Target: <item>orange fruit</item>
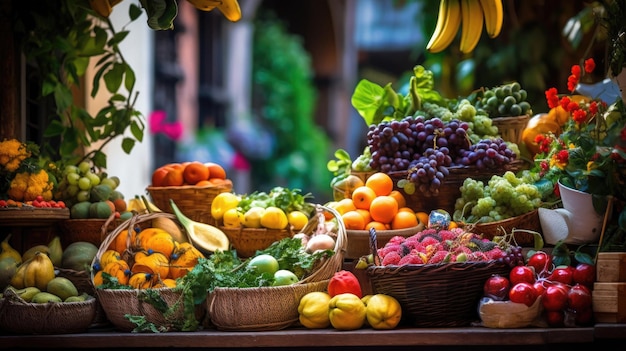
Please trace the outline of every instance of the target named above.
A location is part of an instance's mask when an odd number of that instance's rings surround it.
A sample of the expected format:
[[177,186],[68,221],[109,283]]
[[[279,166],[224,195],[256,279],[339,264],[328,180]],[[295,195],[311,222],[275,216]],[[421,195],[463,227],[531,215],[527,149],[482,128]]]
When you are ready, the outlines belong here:
[[407,206],[406,201],[406,199],[402,192],[401,192],[398,190],[392,190],[389,195],[390,196],[392,196],[398,203],[399,208],[402,208]]
[[344,198],[351,198],[354,190],[359,187],[365,185],[364,181],[356,175],[350,174],[345,178],[339,181],[332,185],[333,189],[333,200],[338,201]]
[[369,210],[361,209],[356,209],[356,213],[357,211],[363,217],[366,224],[372,221],[371,216],[371,215],[369,212]]
[[384,224],[390,224],[395,216],[398,212],[398,204],[396,200],[390,196],[387,195],[383,196],[377,196],[372,202],[370,206],[370,213],[373,220],[381,222]]
[[158,167],[152,174],[151,181],[151,185],[154,187],[158,187],[163,186],[163,180],[168,172],[170,168],[162,167]]
[[447,228],[451,229],[458,228],[458,224],[454,221],[450,221],[449,227]]
[[342,219],[345,225],[346,229],[351,230],[363,230],[365,227],[365,221],[362,215],[355,210],[352,210],[342,214]]
[[204,163],[205,167],[209,170],[209,174],[208,178],[211,179],[211,178],[226,179],[226,172],[224,168],[219,164],[214,162],[206,162],[207,163]]
[[388,174],[381,172],[377,172],[368,177],[365,182],[365,186],[372,188],[375,192],[377,196],[388,196],[393,190],[394,183],[392,178]]
[[370,221],[370,222],[366,224],[365,229],[369,231],[372,227],[373,228],[376,230],[386,230],[390,229],[386,227],[383,223],[375,221]]
[[352,193],[352,198],[354,205],[357,209],[362,209],[369,210],[370,205],[373,200],[377,196],[375,192],[372,188],[365,186],[358,186]]
[[167,173],[163,179],[162,187],[163,186],[182,186],[184,183],[183,168],[176,168],[174,169],[170,169]]
[[350,198],[344,198],[337,202],[337,203],[334,208],[337,212],[341,215],[349,211],[355,210],[357,209],[353,202],[354,201]]
[[127,202],[122,198],[118,198],[113,201],[114,207],[115,207],[115,211],[119,212],[123,212],[126,211],[127,207]]
[[419,222],[420,223],[421,223],[425,226],[427,226],[429,221],[429,214],[423,211],[420,211],[415,214]]
[[405,211],[401,211],[396,214],[393,218],[391,225],[391,229],[403,229],[417,226],[419,223],[417,218],[414,214]]
[[194,185],[203,180],[208,180],[209,176],[209,168],[202,163],[198,161],[188,162],[183,171],[183,176],[185,183],[190,185]]
[[406,207],[400,207],[398,210],[398,212],[408,212],[415,216],[417,214],[412,210],[414,209],[404,206]]
[[195,185],[199,187],[203,187],[212,186],[215,184],[208,180],[202,180],[198,182]]
[[[338,202],[336,201],[330,201],[326,203],[325,206],[336,210],[337,208]],[[329,221],[333,219],[334,218],[333,214],[328,211],[323,211],[323,213],[325,220]]]

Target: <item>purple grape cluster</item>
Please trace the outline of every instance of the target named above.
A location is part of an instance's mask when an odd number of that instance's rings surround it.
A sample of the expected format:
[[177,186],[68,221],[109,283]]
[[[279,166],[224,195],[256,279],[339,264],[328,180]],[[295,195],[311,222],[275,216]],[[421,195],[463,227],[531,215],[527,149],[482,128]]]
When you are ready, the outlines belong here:
[[511,150],[503,139],[499,138],[493,139],[482,139],[477,143],[472,145],[466,150],[462,150],[456,163],[465,166],[473,165],[480,169],[496,169],[508,164],[516,158],[516,154]]
[[499,259],[500,260],[510,267],[514,267],[520,265],[524,265],[525,263],[524,257],[521,246],[512,245],[507,248],[505,256]]
[[497,168],[510,162],[515,156],[514,152],[510,149],[502,139],[485,139],[476,144],[471,144],[468,134],[470,128],[469,123],[455,119],[445,122],[438,118],[427,119],[422,116],[408,116],[401,120],[386,121],[370,126],[367,135],[367,141],[371,154],[370,167],[375,170],[388,173],[408,171],[407,182],[403,187],[406,193],[411,194],[418,189],[423,196],[437,196],[440,188],[445,178],[449,173],[448,168],[454,166],[465,166],[476,165],[479,169],[488,168]]

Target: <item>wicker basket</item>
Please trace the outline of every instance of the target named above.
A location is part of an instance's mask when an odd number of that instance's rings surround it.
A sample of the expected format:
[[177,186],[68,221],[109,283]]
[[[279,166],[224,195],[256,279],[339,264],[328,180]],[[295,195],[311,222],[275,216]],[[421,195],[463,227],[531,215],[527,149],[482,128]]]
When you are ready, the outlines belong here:
[[221,226],[219,228],[226,234],[233,248],[237,251],[237,255],[242,258],[247,258],[253,256],[257,250],[262,250],[268,247],[275,242],[285,238],[292,237],[294,233],[291,229],[286,229],[280,230],[276,229],[256,228],[248,228],[242,227],[232,228]]
[[[95,288],[96,295],[108,319],[116,329],[123,331],[131,331],[137,326],[127,319],[125,315],[144,316],[147,322],[152,323],[169,331],[174,331],[184,323],[185,316],[185,307],[182,293],[174,288],[167,288],[149,289],[157,292],[170,313],[166,315],[145,299],[146,291],[139,289],[109,289]],[[117,235],[123,231],[150,223],[154,218],[165,217],[176,220],[174,215],[162,212],[162,213],[137,214],[125,221],[108,235],[103,241],[91,265],[95,265]],[[120,255],[132,265],[132,256],[134,252],[130,242],[127,242],[127,249]],[[205,316],[204,302],[194,306],[195,312],[195,318],[199,321]],[[90,281],[92,285],[95,272],[92,269]],[[175,307],[174,311],[169,311],[171,307]]]
[[0,330],[12,333],[21,334],[69,334],[86,332],[94,319],[96,311],[96,299],[93,297],[81,302],[43,303],[31,303],[27,302],[22,299],[10,289],[4,290],[4,295],[0,302]]
[[425,196],[416,190],[414,194],[408,194],[401,188],[397,186],[398,181],[407,178],[408,171],[392,172],[388,173],[394,181],[394,190],[400,191],[404,196],[406,200],[406,206],[412,209],[416,212],[425,212],[429,213],[433,210],[442,209],[452,214],[454,211],[456,200],[461,197],[461,192],[460,188],[465,180],[469,178],[482,181],[488,181],[494,175],[501,175],[508,171],[517,172],[523,165],[523,161],[516,160],[503,167],[496,170],[488,169],[479,169],[474,166],[455,166],[449,168],[449,173],[444,180],[440,188],[438,196]]
[[[370,253],[370,235],[368,230],[347,230],[348,245],[345,256],[346,259],[357,259]],[[424,229],[424,225],[422,224],[417,226],[405,229],[389,230],[376,230],[377,247],[383,247],[389,240],[395,236],[409,237],[419,232]]]
[[450,263],[436,264],[412,264],[400,266],[370,266],[366,271],[371,281],[373,292],[387,294],[396,298],[401,303],[403,314],[403,323],[419,327],[455,327],[468,326],[479,319],[477,306],[483,294],[483,287],[485,280],[493,274],[507,275],[510,269],[506,264],[493,261]]
[[169,213],[173,213],[170,203],[170,199],[174,201],[177,206],[186,216],[196,221],[207,223],[212,225],[216,225],[216,221],[211,214],[211,204],[213,199],[219,194],[223,192],[228,192],[232,190],[232,182],[227,182],[223,184],[203,187],[193,186],[150,187],[147,188],[153,203],[161,210]]
[[[499,221],[480,224],[470,224],[466,225],[468,230],[474,233],[483,235],[486,238],[491,239],[495,236],[513,232],[515,241],[522,246],[528,245],[532,246],[534,242],[534,234],[525,231],[531,231],[541,234],[541,225],[538,214],[538,209],[525,214],[507,219]],[[524,231],[514,231],[514,229],[519,229]]]
[[[76,287],[79,292],[84,292],[92,296],[96,297],[96,291],[92,283],[90,274],[86,271],[79,271],[55,267],[56,272],[56,276],[69,279]],[[95,314],[91,327],[100,327],[110,325],[100,301],[96,299]]]
[[[274,287],[244,288],[223,288],[219,287],[210,292],[207,300],[207,309],[211,324],[217,329],[227,331],[259,331],[284,329],[297,324],[299,315],[297,310],[299,301],[306,293],[314,291],[325,291],[329,280],[334,273],[342,269],[344,256],[347,246],[346,230],[340,215],[334,209],[318,205],[318,210],[328,211],[337,219],[338,231],[334,250],[335,254],[321,262],[311,274],[296,284]],[[313,217],[301,232],[312,233],[319,223],[317,215]]]
[[503,140],[515,143],[519,145],[522,143],[522,134],[531,116],[529,115],[520,115],[522,116],[502,117],[496,117],[492,118],[492,124],[498,128],[499,133]]
[[113,230],[123,222],[121,219],[116,219],[112,216],[107,219],[69,219],[60,222],[63,242],[67,245],[74,242],[83,241],[92,243],[97,246],[101,246],[100,245],[109,232]]

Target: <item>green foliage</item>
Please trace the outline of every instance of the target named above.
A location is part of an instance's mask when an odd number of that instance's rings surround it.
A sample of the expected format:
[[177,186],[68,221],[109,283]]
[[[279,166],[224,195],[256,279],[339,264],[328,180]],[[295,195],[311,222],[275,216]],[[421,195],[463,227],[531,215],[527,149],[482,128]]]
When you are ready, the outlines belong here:
[[272,184],[280,184],[289,188],[311,189],[314,193],[329,192],[328,184],[330,180],[325,165],[328,158],[330,141],[324,131],[314,123],[313,115],[316,93],[312,82],[313,74],[310,59],[310,54],[306,52],[299,37],[289,34],[282,23],[272,17],[261,14],[255,25],[259,30],[255,31],[253,54],[253,81],[254,101],[261,124],[270,129],[276,141],[274,154],[263,160],[252,160],[253,180],[262,184],[253,184],[254,189],[266,189]]
[[[96,167],[106,168],[106,155],[101,151],[113,139],[122,138],[122,149],[129,154],[136,143],[142,141],[145,127],[141,113],[134,108],[137,94],[134,90],[136,80],[134,72],[122,55],[119,45],[129,33],[126,29],[116,31],[110,20],[97,17],[91,7],[88,0],[66,0],[51,2],[42,2],[34,0],[15,2],[15,32],[20,38],[24,55],[39,71],[37,76],[41,78],[41,98],[52,97],[56,108],[45,129],[44,136],[50,140],[59,140],[59,150],[49,147],[42,151],[42,155],[65,164],[77,164],[84,159],[91,159]],[[101,80],[108,95],[108,104],[93,116],[82,106],[83,102],[74,100],[74,90],[83,88],[85,74],[91,59],[97,59],[90,96],[94,98],[101,89]],[[131,22],[137,19],[143,11],[135,4],[130,5],[129,16]],[[97,147],[83,156],[85,150],[97,143]]]

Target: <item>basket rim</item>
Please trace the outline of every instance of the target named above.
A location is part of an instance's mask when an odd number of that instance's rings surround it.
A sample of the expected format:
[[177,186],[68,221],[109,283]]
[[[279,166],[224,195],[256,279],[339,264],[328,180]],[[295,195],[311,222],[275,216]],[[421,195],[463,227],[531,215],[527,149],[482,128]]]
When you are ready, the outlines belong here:
[[420,272],[424,271],[435,272],[446,271],[450,270],[459,271],[471,268],[480,267],[478,268],[495,267],[506,267],[505,263],[494,260],[489,260],[487,261],[477,261],[455,262],[442,263],[422,264],[389,265],[385,266],[369,266],[366,270],[367,274],[372,276],[386,274],[395,274],[403,272]]
[[232,184],[223,183],[225,184],[217,184],[202,186],[191,185],[175,186],[159,186],[161,187],[150,186],[146,187],[146,190],[151,191],[156,191],[179,190],[193,190],[216,189],[232,189]]

